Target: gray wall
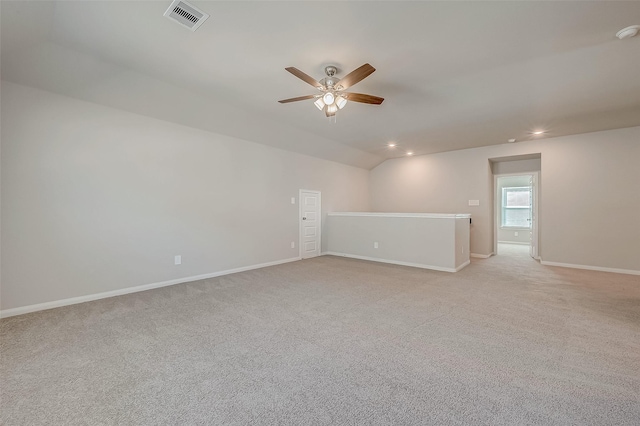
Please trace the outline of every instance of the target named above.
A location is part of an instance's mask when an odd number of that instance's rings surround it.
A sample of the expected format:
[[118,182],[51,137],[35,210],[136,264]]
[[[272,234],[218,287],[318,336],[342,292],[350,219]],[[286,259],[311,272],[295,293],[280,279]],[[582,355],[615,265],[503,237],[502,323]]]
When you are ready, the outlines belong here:
[[[472,214],[471,253],[490,254],[493,246],[493,176],[489,159],[542,153],[540,216],[542,258],[546,261],[635,270],[640,270],[640,226],[634,217],[640,209],[640,127],[525,142],[386,161],[371,171],[326,161],[69,98],[2,81],[1,254],[0,306],[2,310],[296,257],[299,251],[289,246],[298,236],[298,205],[289,204],[300,188],[322,191],[323,211],[374,211]],[[173,255],[183,255],[183,266],[173,266]],[[469,199],[480,199],[480,206],[468,207]]]
[[[452,272],[469,258],[468,219],[444,218],[368,216],[352,216],[330,215],[327,220],[328,252],[335,254],[343,254],[394,262],[402,262],[431,269],[448,270]],[[378,248],[373,247],[375,242],[379,244]]]
[[[540,255],[544,261],[632,270],[640,270],[640,225],[635,217],[640,210],[640,168],[637,163],[640,156],[640,127],[635,127],[579,135],[530,141],[398,159],[388,160],[372,170],[370,181],[373,211],[409,212],[470,213],[473,219],[471,234],[471,253],[491,254],[493,246],[493,177],[488,159],[540,153],[542,160],[539,224],[540,228]],[[469,199],[480,200],[480,206],[471,207],[467,204]]]
[[455,236],[456,240],[455,249],[455,263],[456,269],[470,260],[470,227],[469,218],[456,218],[455,223]]
[[[493,177],[488,159],[479,158],[471,149],[453,152],[388,160],[372,170],[370,177],[371,200],[373,211],[384,212],[466,213],[472,214],[471,237],[471,253],[487,254],[492,251],[493,228],[486,225],[492,222],[492,207]],[[480,206],[468,206],[468,200],[480,200]]]
[[[296,197],[300,188],[322,191],[323,211],[365,211],[369,209],[368,171],[179,125],[2,81],[2,231],[1,309],[7,309],[203,274],[297,257],[299,248],[291,249],[289,243],[298,241],[298,204],[292,205],[290,199]],[[174,255],[182,255],[182,266],[174,266]]]
[[540,171],[541,169],[541,158],[534,158],[536,159],[512,160],[492,160],[491,164],[493,173],[496,175],[505,174],[520,173]]

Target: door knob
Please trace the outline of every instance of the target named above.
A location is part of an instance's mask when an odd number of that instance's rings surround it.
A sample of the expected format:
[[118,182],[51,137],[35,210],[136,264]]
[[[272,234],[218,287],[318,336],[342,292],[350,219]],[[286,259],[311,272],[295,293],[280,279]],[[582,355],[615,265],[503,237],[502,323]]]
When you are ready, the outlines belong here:
[[306,217],[301,218],[304,220],[306,220]]

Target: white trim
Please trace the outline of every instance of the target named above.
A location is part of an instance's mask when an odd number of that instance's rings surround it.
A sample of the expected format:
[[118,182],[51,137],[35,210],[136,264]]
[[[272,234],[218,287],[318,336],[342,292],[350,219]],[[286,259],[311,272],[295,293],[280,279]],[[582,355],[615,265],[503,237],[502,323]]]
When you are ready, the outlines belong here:
[[531,225],[530,256],[535,259],[538,259],[540,255],[539,250],[540,242],[540,221],[539,214],[540,194],[539,190],[540,184],[540,171],[537,171],[532,174],[532,182],[533,186],[532,190],[533,204],[533,213]]
[[494,255],[494,252],[493,252],[489,254],[482,254],[474,253],[470,253],[470,257],[475,258],[488,258]]
[[327,216],[344,216],[367,217],[390,217],[413,218],[421,218],[444,219],[454,218],[455,219],[469,219],[472,214],[446,214],[424,213],[386,213],[378,212],[380,213],[370,212],[330,212]]
[[462,264],[456,268],[455,267],[455,272],[457,272],[461,270],[465,267],[469,265],[471,262],[472,261],[468,260]]
[[437,266],[408,262],[398,261],[378,258],[348,254],[344,253],[334,252],[324,252],[323,255],[328,255],[344,257],[377,262],[393,264],[405,266],[415,267],[424,269],[428,269],[445,272],[456,272],[469,264],[471,262],[466,263],[462,265],[457,268],[449,268]]
[[299,257],[280,260],[242,267],[211,273],[148,284],[132,287],[82,296],[37,304],[4,310],[0,311],[0,318],[4,318],[44,310],[107,298],[169,286],[182,283],[195,281],[262,268],[301,260]]
[[541,264],[547,266],[551,266],[571,268],[597,271],[615,273],[635,275],[640,275],[640,270],[634,270],[614,268],[593,266],[589,265],[584,265],[563,263],[546,261],[540,259]]
[[528,242],[524,242],[506,241],[498,241],[499,244],[507,244],[520,245],[524,245],[528,246],[531,244]]

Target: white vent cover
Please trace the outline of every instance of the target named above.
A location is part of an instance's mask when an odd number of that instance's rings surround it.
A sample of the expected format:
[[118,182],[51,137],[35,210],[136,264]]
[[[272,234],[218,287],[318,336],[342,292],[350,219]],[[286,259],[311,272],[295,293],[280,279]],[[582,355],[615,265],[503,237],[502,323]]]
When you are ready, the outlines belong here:
[[182,0],[174,0],[166,11],[163,16],[168,18],[193,31],[195,31],[210,15],[204,12],[192,5]]

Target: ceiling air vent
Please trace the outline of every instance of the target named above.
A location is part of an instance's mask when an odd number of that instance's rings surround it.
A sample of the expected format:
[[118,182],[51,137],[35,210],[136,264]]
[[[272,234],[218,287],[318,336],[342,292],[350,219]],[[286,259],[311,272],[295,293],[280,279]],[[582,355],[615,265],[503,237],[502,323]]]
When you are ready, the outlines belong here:
[[164,14],[164,16],[193,31],[195,31],[210,15],[204,12],[192,5],[182,0],[174,0]]

